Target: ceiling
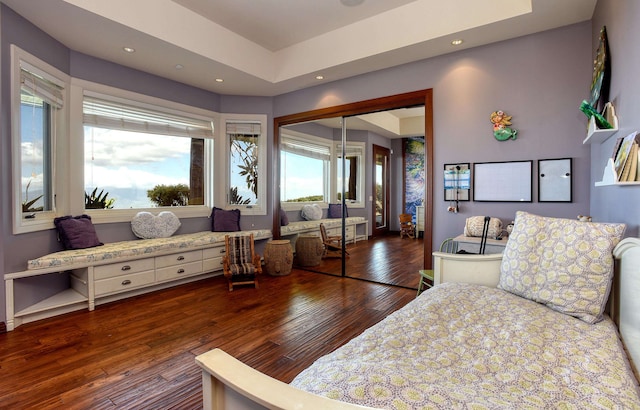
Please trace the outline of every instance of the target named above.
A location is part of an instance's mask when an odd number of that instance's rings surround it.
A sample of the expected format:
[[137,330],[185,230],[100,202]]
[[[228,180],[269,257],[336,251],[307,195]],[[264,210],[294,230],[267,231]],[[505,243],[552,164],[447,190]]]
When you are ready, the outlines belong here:
[[[596,0],[278,0],[0,0],[25,18],[72,50],[224,95],[272,96],[389,67],[592,19]],[[451,40],[464,39],[462,45],[452,46]],[[135,49],[133,53],[123,52],[123,46]]]

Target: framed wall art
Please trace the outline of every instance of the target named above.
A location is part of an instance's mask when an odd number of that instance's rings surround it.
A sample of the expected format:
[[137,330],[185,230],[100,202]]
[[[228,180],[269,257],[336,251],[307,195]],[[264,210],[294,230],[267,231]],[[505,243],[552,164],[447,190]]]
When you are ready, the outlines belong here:
[[503,202],[532,202],[532,160],[527,160],[523,161],[487,162],[473,164],[473,183],[474,187],[473,194],[474,201]]
[[562,158],[560,159],[550,159],[538,160],[538,202],[572,202],[572,158]]
[[457,164],[444,164],[444,201],[470,201],[471,175],[470,163],[459,163]]

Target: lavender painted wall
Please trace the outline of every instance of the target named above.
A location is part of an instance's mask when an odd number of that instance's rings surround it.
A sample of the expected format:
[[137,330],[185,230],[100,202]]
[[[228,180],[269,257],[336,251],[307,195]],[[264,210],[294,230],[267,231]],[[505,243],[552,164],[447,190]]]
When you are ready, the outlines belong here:
[[598,42],[598,35],[601,27],[606,26],[610,51],[612,72],[609,99],[613,102],[619,121],[619,132],[601,145],[591,145],[592,166],[590,187],[591,193],[591,215],[598,221],[623,222],[627,224],[626,236],[638,236],[640,232],[640,186],[630,186],[624,187],[616,186],[594,187],[594,183],[601,180],[605,165],[612,152],[614,143],[617,137],[625,136],[631,132],[640,130],[640,80],[637,72],[640,65],[640,49],[635,42],[637,35],[637,24],[640,19],[640,3],[636,0],[598,0],[592,21],[591,51],[595,52]]
[[[434,191],[434,244],[439,244],[442,239],[462,233],[466,216],[489,215],[501,218],[508,223],[519,209],[543,215],[569,217],[589,213],[589,177],[590,161],[589,148],[581,144],[585,136],[586,118],[578,109],[580,102],[588,95],[591,73],[591,25],[587,22],[473,49],[465,50],[275,97],[274,115],[277,116],[433,87],[434,93],[435,186]],[[573,203],[504,203],[464,202],[458,214],[447,213],[443,194],[442,170],[445,163],[541,159],[570,157],[574,159]],[[499,142],[493,137],[489,114],[500,108],[513,116],[514,127],[520,131],[516,141]],[[396,189],[393,203],[401,203],[401,191]],[[395,172],[395,180],[400,186],[402,173]],[[534,199],[537,198],[537,181],[534,180]]]
[[[609,209],[622,203],[623,196],[631,193],[636,201],[640,190],[614,187],[593,189],[592,184],[601,171],[590,171],[591,159],[599,163],[608,153],[608,147],[602,155],[597,147],[582,146],[587,120],[576,108],[587,95],[591,76],[591,58],[594,47],[592,24],[588,22],[478,48],[454,53],[271,98],[218,95],[72,52],[2,5],[1,28],[2,80],[0,134],[2,151],[0,155],[1,178],[0,221],[3,238],[4,272],[24,269],[24,260],[59,249],[52,231],[13,236],[11,232],[9,63],[9,44],[13,43],[74,76],[221,112],[264,113],[268,115],[269,136],[273,136],[272,117],[427,88],[434,89],[435,180],[434,195],[434,245],[446,237],[460,234],[467,216],[488,214],[509,221],[519,208],[544,215],[574,217],[579,214],[593,214],[597,220],[637,221],[637,213]],[[462,204],[462,212],[456,215],[446,212],[447,203],[443,200],[441,171],[444,163],[556,158],[574,157],[574,202],[569,204],[537,203],[528,204],[467,202]],[[632,130],[632,113],[638,112],[637,83],[631,71],[638,66],[638,50],[620,52],[623,38],[630,38],[639,6],[632,0],[599,0],[594,28],[606,23],[610,28],[610,42],[614,54],[612,91],[623,128]],[[496,109],[503,109],[513,116],[514,125],[520,132],[517,141],[497,142],[492,135],[489,114]],[[127,239],[131,236],[129,224],[106,224],[98,227],[99,235],[107,241]],[[184,233],[208,226],[206,217],[184,222]],[[0,318],[5,316],[4,290],[0,294]],[[264,225],[270,227],[271,218],[268,214]],[[400,186],[401,172],[395,178]],[[401,197],[401,191],[396,190],[393,195]],[[274,182],[269,174],[268,186]],[[393,146],[394,152],[402,151]]]

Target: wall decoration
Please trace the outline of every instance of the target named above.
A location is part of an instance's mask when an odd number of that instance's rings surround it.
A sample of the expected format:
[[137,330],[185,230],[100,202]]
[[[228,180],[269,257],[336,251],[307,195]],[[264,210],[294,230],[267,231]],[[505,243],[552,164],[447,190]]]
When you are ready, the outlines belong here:
[[473,197],[474,201],[510,202],[532,202],[532,165],[533,161],[529,160],[523,161],[492,162],[480,163],[475,163],[473,170]]
[[538,172],[539,176],[538,185],[538,202],[572,202],[572,158],[563,158],[561,159],[547,159],[538,161]]
[[610,64],[607,35],[605,26],[603,26],[600,31],[599,42],[594,62],[589,104],[600,113],[608,101],[610,81]]
[[599,43],[594,61],[592,78],[592,82],[590,88],[590,95],[589,100],[583,100],[579,108],[588,118],[594,117],[594,118],[599,129],[610,129],[614,126],[601,115],[608,101],[610,84],[610,75],[611,71],[607,35],[605,26],[600,30]]
[[512,126],[511,120],[512,116],[508,116],[504,111],[500,110],[493,112],[490,116],[490,120],[493,126],[494,137],[499,141],[505,141],[509,139],[516,140],[518,131],[509,127],[511,124]]
[[425,168],[424,159],[424,150],[425,148],[424,137],[411,137],[403,139],[404,151],[404,181],[405,213],[415,214],[415,207],[423,205],[425,191],[425,177],[424,172]]
[[449,212],[457,213],[459,210],[459,201],[469,201],[470,196],[469,192],[471,187],[471,172],[469,163],[460,163],[456,164],[444,164],[444,200],[450,202],[448,209]]
[[456,164],[444,164],[444,197],[445,201],[457,200],[460,201],[470,201],[471,176],[470,163],[458,163]]

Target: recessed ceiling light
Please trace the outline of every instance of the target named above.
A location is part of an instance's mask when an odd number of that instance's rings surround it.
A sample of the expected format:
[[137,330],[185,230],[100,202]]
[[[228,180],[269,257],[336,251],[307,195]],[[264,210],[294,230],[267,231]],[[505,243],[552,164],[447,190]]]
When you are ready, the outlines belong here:
[[340,0],[341,3],[345,6],[350,7],[354,7],[359,5],[363,3],[365,1],[363,0]]
[[221,78],[216,78],[215,81],[219,83],[222,83],[224,80]]
[[318,80],[323,80],[324,78],[325,77],[321,75],[317,75],[315,78]]
[[459,45],[463,43],[463,40],[461,39],[456,39],[450,42],[452,43],[450,44],[455,45]]
[[131,47],[123,47],[123,50],[128,53],[134,53],[135,51],[135,49]]

